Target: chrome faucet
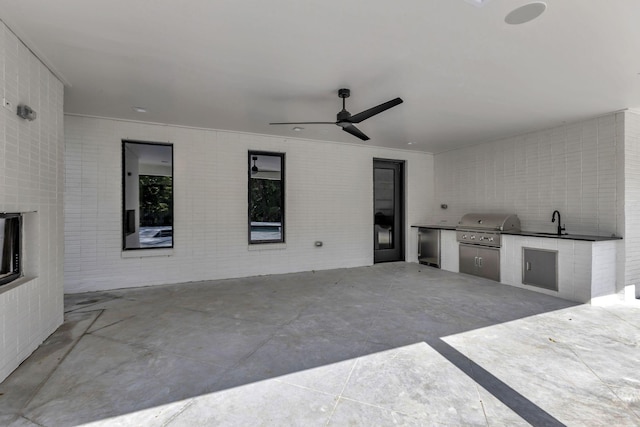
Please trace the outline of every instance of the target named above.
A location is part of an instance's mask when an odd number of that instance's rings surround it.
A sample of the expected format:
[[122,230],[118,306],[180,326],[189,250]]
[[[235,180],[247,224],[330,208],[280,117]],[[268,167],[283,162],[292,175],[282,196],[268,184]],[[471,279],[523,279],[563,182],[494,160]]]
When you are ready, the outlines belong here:
[[556,220],[556,213],[557,215],[558,222],[557,227],[557,233],[558,235],[562,235],[562,231],[566,230],[565,229],[561,222],[561,216],[559,211],[555,209],[552,215],[552,222],[555,222]]

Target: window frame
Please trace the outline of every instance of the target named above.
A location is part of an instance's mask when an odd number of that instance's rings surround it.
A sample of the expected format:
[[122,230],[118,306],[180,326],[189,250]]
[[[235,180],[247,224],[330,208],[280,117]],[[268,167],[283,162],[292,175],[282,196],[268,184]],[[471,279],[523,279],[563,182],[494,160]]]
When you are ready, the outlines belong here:
[[[8,284],[22,277],[23,277],[23,255],[22,248],[23,222],[22,214],[18,213],[2,213],[0,215],[3,219],[15,221],[17,232],[16,236],[11,236],[14,240],[12,247],[18,255],[9,260],[11,272],[4,277],[0,278],[0,286]],[[0,232],[4,233],[4,229]],[[4,236],[5,239],[8,236]]]
[[[281,244],[286,242],[285,237],[285,220],[286,188],[285,167],[286,153],[282,152],[275,152],[255,150],[249,150],[247,158],[248,159],[247,168],[247,191],[248,195],[247,204],[247,235],[249,245],[274,244]],[[280,233],[280,239],[264,240],[252,240],[251,233],[251,205],[252,201],[251,194],[251,177],[252,157],[255,156],[265,156],[280,157],[280,176],[281,190],[280,200],[281,210]]]
[[[175,172],[174,167],[175,161],[174,144],[170,142],[164,142],[146,141],[127,139],[121,139],[122,160],[121,165],[121,186],[122,190],[121,193],[122,198],[121,211],[121,227],[122,252],[136,251],[159,250],[172,250],[175,246]],[[126,205],[126,146],[128,143],[144,145],[162,146],[171,148],[171,173],[172,187],[171,200],[172,222],[171,226],[172,232],[171,246],[145,247],[127,247],[126,242],[127,236],[132,233],[128,233],[128,219]],[[140,218],[139,218],[135,225],[135,231],[139,231]]]

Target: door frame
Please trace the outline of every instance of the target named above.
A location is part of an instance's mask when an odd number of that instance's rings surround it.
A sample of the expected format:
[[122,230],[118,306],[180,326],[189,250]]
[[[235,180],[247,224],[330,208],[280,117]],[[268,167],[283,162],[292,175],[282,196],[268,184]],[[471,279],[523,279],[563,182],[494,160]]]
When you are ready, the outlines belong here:
[[[372,238],[373,260],[374,263],[401,261],[406,261],[405,252],[406,238],[405,227],[406,223],[405,212],[406,212],[405,187],[406,161],[402,160],[382,158],[378,158],[374,157],[372,164],[372,221]],[[397,227],[395,236],[397,243],[398,257],[393,259],[376,259],[376,252],[375,245],[376,241],[375,230],[375,173],[376,165],[380,163],[384,163],[398,167],[399,171],[397,175],[397,183],[398,191],[397,196],[399,200],[396,205],[398,211],[394,216]]]

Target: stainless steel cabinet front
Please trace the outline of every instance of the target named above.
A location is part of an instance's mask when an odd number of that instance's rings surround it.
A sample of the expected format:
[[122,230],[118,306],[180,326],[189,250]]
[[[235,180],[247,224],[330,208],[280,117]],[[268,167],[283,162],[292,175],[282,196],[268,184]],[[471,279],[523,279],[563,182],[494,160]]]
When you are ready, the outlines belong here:
[[500,256],[499,249],[491,248],[482,248],[478,248],[479,276],[496,281],[500,281]]
[[477,248],[473,246],[461,244],[459,246],[459,271],[463,273],[475,275],[477,274]]
[[529,248],[523,248],[523,276],[522,283],[535,286],[546,289],[558,291],[558,281],[557,266],[558,252],[554,250],[548,250]]
[[418,228],[418,259],[419,263],[435,267],[440,269],[440,230],[436,229]]
[[499,249],[474,245],[459,244],[459,271],[462,273],[470,274],[496,281],[500,281],[500,258]]

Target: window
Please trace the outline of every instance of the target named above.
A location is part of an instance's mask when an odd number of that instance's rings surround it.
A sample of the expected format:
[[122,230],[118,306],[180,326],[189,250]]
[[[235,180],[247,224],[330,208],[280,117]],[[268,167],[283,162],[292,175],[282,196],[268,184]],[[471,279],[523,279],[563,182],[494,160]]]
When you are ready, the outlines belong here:
[[284,242],[284,201],[285,189],[284,182],[285,176],[284,159],[285,155],[281,153],[257,152],[250,151],[248,158],[249,227],[249,244],[264,243],[273,243]]
[[138,249],[173,248],[173,146],[169,144],[143,142],[123,141],[123,250]]
[[21,246],[20,248],[22,227],[21,224],[21,214],[12,214],[4,213],[0,215],[0,285],[6,284],[20,277],[21,275]]

